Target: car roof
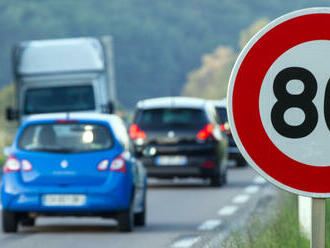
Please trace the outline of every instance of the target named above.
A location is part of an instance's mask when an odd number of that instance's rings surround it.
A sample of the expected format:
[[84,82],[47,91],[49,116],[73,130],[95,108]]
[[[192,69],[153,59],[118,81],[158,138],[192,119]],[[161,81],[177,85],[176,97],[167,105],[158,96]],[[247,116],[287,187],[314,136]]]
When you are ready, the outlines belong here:
[[142,100],[137,103],[137,108],[142,109],[146,109],[165,108],[195,108],[199,109],[204,108],[208,104],[206,100],[198,98],[188,97],[161,97],[159,98],[154,98]]
[[210,100],[215,107],[226,107],[227,105],[227,101],[225,97],[224,99],[218,100]]
[[37,121],[58,120],[78,120],[82,121],[86,120],[87,121],[89,120],[110,122],[110,124],[114,124],[118,122],[118,120],[121,120],[119,116],[112,114],[92,113],[88,112],[90,113],[55,113],[39,114],[35,114],[28,117],[26,119],[24,122],[25,123]]

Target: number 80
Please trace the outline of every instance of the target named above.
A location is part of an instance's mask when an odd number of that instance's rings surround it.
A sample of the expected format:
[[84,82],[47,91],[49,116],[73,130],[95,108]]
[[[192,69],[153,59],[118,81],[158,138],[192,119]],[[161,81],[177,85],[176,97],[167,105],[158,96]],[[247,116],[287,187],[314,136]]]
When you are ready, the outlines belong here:
[[[275,78],[273,86],[274,95],[277,99],[277,101],[273,107],[271,113],[271,121],[276,131],[282,135],[289,138],[301,138],[310,134],[316,127],[318,120],[318,113],[316,107],[312,101],[316,95],[317,89],[317,82],[313,74],[306,69],[299,67],[289,67],[279,72]],[[292,126],[286,123],[284,119],[284,115],[285,111],[293,107],[301,109],[305,115],[305,120],[300,125]],[[329,80],[325,90],[324,109],[324,115],[328,129],[330,130],[330,87]],[[288,93],[286,87],[287,83],[292,80],[299,80],[304,84],[304,89],[301,94],[295,95]]]

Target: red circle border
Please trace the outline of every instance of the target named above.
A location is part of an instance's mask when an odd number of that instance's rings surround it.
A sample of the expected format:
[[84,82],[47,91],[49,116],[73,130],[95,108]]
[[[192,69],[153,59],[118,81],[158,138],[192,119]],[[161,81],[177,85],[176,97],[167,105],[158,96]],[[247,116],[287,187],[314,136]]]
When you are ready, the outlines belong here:
[[264,129],[261,121],[259,109],[259,96],[263,80],[268,70],[278,57],[288,50],[295,46],[305,42],[317,40],[330,40],[330,32],[328,28],[330,25],[330,13],[316,13],[298,16],[283,22],[272,28],[257,40],[247,53],[241,63],[237,73],[233,87],[232,100],[232,106],[233,118],[238,136],[245,150],[250,157],[261,170],[269,176],[280,183],[296,190],[314,193],[330,193],[330,166],[320,167],[303,164],[290,158],[280,151],[272,142],[269,138]]

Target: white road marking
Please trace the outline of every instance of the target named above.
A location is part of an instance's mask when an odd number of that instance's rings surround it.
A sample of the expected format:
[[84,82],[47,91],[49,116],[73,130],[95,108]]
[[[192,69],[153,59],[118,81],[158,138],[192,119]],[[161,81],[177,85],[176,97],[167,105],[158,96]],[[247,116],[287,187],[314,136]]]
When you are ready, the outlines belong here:
[[237,211],[238,207],[233,205],[229,205],[231,206],[226,206],[222,208],[218,211],[218,215],[223,216],[228,216],[233,214]]
[[266,183],[266,181],[263,177],[259,176],[256,176],[254,179],[254,183],[258,184],[262,184]]
[[246,193],[253,194],[259,191],[260,187],[255,185],[251,185],[247,187],[246,186],[245,191]]
[[246,194],[240,194],[233,198],[232,202],[236,204],[242,204],[246,202],[250,199],[250,195]]
[[200,241],[201,238],[198,236],[191,236],[193,237],[188,237],[182,238],[173,243],[172,247],[175,248],[188,248],[192,246],[199,241]]
[[203,231],[207,231],[214,230],[214,229],[222,224],[222,221],[218,219],[209,219],[211,220],[207,220],[203,222],[199,227],[198,225],[198,230]]

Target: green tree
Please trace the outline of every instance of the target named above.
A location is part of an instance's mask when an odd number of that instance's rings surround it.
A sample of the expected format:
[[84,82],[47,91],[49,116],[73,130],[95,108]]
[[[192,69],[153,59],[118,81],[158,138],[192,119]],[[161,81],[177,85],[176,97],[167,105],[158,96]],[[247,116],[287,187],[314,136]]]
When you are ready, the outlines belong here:
[[15,122],[7,122],[5,119],[5,111],[6,107],[10,107],[8,106],[14,107],[15,103],[14,92],[14,86],[15,85],[11,84],[0,90],[0,167],[4,161],[4,157],[2,155],[2,151],[4,147],[10,145],[14,136],[17,127],[17,123]]
[[202,66],[198,69],[188,74],[188,80],[183,89],[183,95],[188,96],[192,96],[205,98],[212,99],[217,99],[225,97],[227,88],[227,83],[230,75],[231,69],[235,61],[237,56],[233,49],[229,47],[220,46],[211,54],[207,54],[202,57]]

